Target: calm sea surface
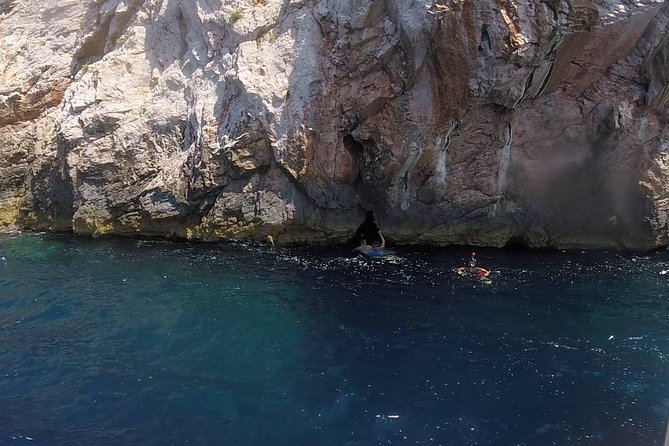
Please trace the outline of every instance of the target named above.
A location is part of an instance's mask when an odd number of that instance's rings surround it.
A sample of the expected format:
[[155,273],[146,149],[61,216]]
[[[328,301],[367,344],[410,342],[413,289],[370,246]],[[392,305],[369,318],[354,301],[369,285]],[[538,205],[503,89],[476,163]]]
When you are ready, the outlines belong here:
[[491,285],[455,275],[453,269],[466,263],[468,251],[396,250],[397,257],[383,262],[353,258],[346,249],[267,249],[254,245],[198,244],[129,240],[93,240],[68,236],[22,235],[0,237],[0,445],[28,444],[35,445],[377,445],[663,445],[669,409],[669,252],[637,256],[598,252],[478,252],[479,264],[493,269]]

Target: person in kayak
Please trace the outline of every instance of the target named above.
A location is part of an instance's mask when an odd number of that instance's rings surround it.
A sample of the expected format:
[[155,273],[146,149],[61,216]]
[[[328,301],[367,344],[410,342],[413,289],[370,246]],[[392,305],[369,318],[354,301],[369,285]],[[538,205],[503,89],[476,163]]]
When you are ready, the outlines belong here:
[[490,271],[476,266],[476,253],[472,252],[468,267],[460,267],[455,270],[460,276],[469,275],[474,276],[480,279],[486,278],[490,273]]
[[366,238],[362,238],[359,246],[354,249],[354,251],[358,252],[368,257],[380,257],[385,255],[385,240],[380,230],[377,233],[381,241],[380,245],[375,245],[367,244]]

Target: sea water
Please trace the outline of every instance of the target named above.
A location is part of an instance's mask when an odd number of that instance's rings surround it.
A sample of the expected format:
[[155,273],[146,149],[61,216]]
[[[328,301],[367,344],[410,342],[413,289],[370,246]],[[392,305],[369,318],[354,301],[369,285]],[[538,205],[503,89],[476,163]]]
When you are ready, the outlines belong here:
[[139,240],[102,240],[35,234],[0,237],[0,444],[171,445],[377,445],[662,445],[669,415],[669,252],[639,256],[601,252],[509,252],[488,249],[478,253],[479,265],[491,269],[490,282],[457,275],[453,269],[468,263],[469,251],[398,249],[393,257],[378,261],[355,257],[347,248],[290,249],[238,244],[200,244]]

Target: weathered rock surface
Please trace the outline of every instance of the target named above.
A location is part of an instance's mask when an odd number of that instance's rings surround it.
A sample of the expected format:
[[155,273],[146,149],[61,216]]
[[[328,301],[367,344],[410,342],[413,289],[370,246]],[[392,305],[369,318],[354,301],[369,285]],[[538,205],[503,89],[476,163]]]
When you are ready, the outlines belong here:
[[36,1],[0,0],[0,225],[99,234],[146,234],[204,239],[273,237],[278,241],[340,241],[350,236],[368,210],[373,210],[388,240],[398,243],[477,244],[503,247],[509,241],[533,246],[650,248],[669,243],[669,137],[666,122],[669,111],[669,5],[659,0],[229,0],[74,0]]

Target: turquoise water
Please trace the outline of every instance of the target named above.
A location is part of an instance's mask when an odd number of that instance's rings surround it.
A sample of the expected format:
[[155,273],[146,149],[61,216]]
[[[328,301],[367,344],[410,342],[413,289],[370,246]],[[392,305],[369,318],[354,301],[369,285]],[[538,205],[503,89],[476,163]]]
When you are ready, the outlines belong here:
[[669,273],[669,252],[639,257],[609,253],[557,252],[513,253],[493,250],[479,252],[479,264],[493,269],[491,285],[455,275],[452,270],[468,260],[468,251],[396,250],[397,257],[384,262],[352,258],[345,249],[269,251],[254,245],[212,245],[130,240],[91,240],[67,236],[25,235],[0,237],[0,444],[221,445],[373,445],[377,444],[512,445],[662,445],[669,411]]

